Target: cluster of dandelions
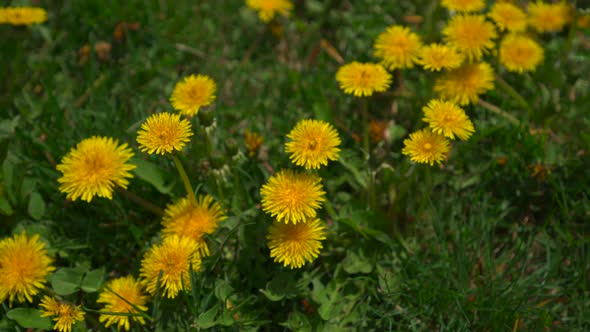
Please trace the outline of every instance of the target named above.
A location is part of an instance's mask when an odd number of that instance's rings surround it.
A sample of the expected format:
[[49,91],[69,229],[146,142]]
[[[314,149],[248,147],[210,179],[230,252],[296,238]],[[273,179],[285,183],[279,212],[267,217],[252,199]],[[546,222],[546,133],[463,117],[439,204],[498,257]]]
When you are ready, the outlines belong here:
[[337,131],[327,122],[311,119],[300,120],[287,136],[291,140],[285,144],[285,151],[290,154],[290,159],[295,165],[304,167],[306,171],[283,169],[271,176],[266,183],[261,187],[262,209],[275,219],[269,228],[267,237],[270,250],[270,255],[274,260],[292,269],[301,267],[317,258],[322,247],[321,241],[326,238],[325,226],[317,217],[317,211],[325,200],[325,192],[322,184],[322,180],[315,171],[321,167],[327,165],[329,160],[337,160],[339,155],[339,146],[341,142]]
[[[201,108],[210,104],[215,100],[216,83],[209,77],[204,75],[192,75],[177,83],[170,99],[172,106],[179,114],[164,112],[150,115],[141,126],[136,139],[140,151],[152,154],[170,156],[177,167],[188,195],[166,206],[162,220],[161,243],[154,244],[143,256],[138,278],[130,275],[111,280],[105,284],[96,302],[105,306],[98,319],[107,327],[115,326],[119,329],[129,330],[132,324],[146,324],[145,313],[150,296],[155,293],[159,284],[165,297],[174,299],[180,291],[191,289],[190,273],[201,271],[201,258],[208,255],[210,251],[205,237],[216,230],[218,222],[226,218],[222,208],[210,195],[195,195],[186,172],[177,156],[189,142],[193,134],[191,120]],[[121,144],[115,138],[94,136],[82,140],[66,154],[56,168],[63,174],[58,180],[60,191],[66,194],[67,199],[90,202],[96,197],[112,199],[115,188],[126,189],[135,167],[130,161],[134,154],[131,148],[125,143]],[[13,300],[33,302],[33,298],[44,286],[48,274],[55,269],[50,258],[36,235],[29,239],[25,234],[0,241],[0,302],[8,297],[11,304]],[[44,316],[53,318],[57,331],[69,331],[76,322],[84,319],[84,313],[79,306],[51,296],[44,296],[40,305]]]
[[[430,127],[413,133],[404,142],[402,153],[409,156],[412,161],[431,164],[446,160],[450,151],[450,139],[466,140],[475,132],[473,124],[461,106],[478,103],[480,96],[494,89],[495,74],[491,65],[483,59],[490,54],[497,54],[498,62],[509,72],[521,73],[533,71],[544,61],[544,50],[535,39],[534,32],[542,33],[560,31],[571,18],[571,7],[564,2],[549,4],[541,1],[529,2],[526,11],[515,4],[507,2],[494,2],[488,13],[480,13],[487,4],[482,0],[442,0],[441,5],[454,13],[442,31],[442,42],[424,44],[419,36],[407,27],[396,25],[389,27],[375,39],[373,54],[379,63],[364,63],[352,62],[341,67],[335,75],[343,92],[359,97],[370,96],[374,93],[386,91],[391,83],[391,76],[387,71],[410,69],[417,65],[428,71],[443,73],[435,80],[434,89],[440,99],[430,100],[424,108],[424,120]],[[501,37],[498,47],[495,41]]]
[[8,24],[18,26],[25,26],[43,23],[47,20],[47,12],[43,8],[35,7],[0,7],[0,24]]

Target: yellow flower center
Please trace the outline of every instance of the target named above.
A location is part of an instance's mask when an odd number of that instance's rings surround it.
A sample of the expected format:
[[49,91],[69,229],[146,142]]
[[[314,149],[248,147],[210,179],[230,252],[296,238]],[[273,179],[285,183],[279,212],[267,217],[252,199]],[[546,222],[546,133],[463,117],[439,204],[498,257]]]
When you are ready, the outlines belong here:
[[428,150],[432,149],[432,145],[429,143],[425,143],[424,145],[424,149],[427,150]]

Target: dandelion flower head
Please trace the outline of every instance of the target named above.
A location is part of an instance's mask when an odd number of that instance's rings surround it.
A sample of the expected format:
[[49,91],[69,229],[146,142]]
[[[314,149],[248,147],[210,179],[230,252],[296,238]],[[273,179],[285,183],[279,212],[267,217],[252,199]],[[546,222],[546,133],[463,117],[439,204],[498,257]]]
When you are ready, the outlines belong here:
[[[142,291],[142,287],[140,282],[136,280],[132,275],[127,276],[114,279],[108,282],[104,290],[99,295],[97,303],[103,303],[105,306],[103,311],[112,313],[135,314],[139,313],[136,309],[143,311],[148,311],[147,303],[148,297]],[[127,332],[130,328],[130,320],[142,325],[146,323],[144,318],[140,315],[134,316],[127,316],[107,314],[100,314],[99,321],[105,324],[106,329],[112,325],[116,325],[118,330],[124,328]],[[136,308],[133,308],[132,303]]]
[[496,24],[500,31],[507,30],[513,32],[521,32],[526,30],[527,24],[527,18],[525,13],[520,8],[515,5],[511,3],[505,2],[497,2],[493,4],[488,15]]
[[39,240],[39,235],[35,234],[29,238],[25,233],[20,233],[0,240],[0,304],[8,297],[10,306],[15,298],[20,302],[33,302],[33,297],[45,286],[47,275],[55,269],[52,265],[52,258],[49,257],[45,248],[45,244]]
[[534,2],[530,1],[528,5],[528,24],[537,31],[542,33],[545,32],[556,32],[561,31],[571,18],[570,10],[572,10],[566,2],[549,3],[545,3],[541,1]]
[[462,106],[471,103],[476,103],[479,99],[479,95],[483,94],[488,91],[493,89],[494,73],[492,68],[488,63],[482,62],[478,63],[464,64],[460,67],[445,74],[440,78],[436,80],[434,89],[439,95],[443,99],[455,102]]
[[380,64],[352,62],[351,63],[341,66],[336,73],[336,79],[339,83],[340,87],[344,92],[358,97],[369,96],[376,92],[382,92],[388,89],[392,80],[391,76]]
[[55,322],[53,329],[62,332],[69,332],[72,330],[72,326],[78,321],[84,320],[85,312],[81,310],[80,306],[76,306],[66,303],[62,303],[48,296],[44,296],[39,306],[43,308],[41,317],[52,317]]
[[[180,237],[172,235],[164,238],[161,244],[156,244],[151,247],[145,255],[141,263],[140,274],[142,278],[142,282],[149,294],[155,294],[159,282],[163,290],[162,294],[168,298],[175,298],[181,290],[190,290],[191,286],[189,273],[191,264],[194,272],[200,271],[201,267],[201,258],[199,254],[199,243],[192,239],[187,237]],[[161,279],[158,282],[160,271],[162,271]]]
[[436,162],[440,164],[447,156],[450,149],[449,142],[444,136],[433,132],[427,129],[423,129],[421,130],[410,134],[410,137],[404,140],[404,147],[402,150],[402,154],[409,156],[412,161],[419,163],[429,163],[431,166]]
[[151,154],[155,153],[165,155],[163,154],[182,150],[186,143],[190,141],[189,137],[193,135],[190,122],[185,119],[181,119],[180,115],[164,112],[151,115],[142,125],[138,133],[137,141],[141,151]]
[[262,202],[262,210],[275,217],[277,221],[287,223],[291,222],[295,224],[299,222],[303,222],[308,218],[312,218],[316,216],[316,211],[325,199],[321,178],[314,174],[300,173],[289,170],[281,170],[269,178],[268,182],[262,186],[261,190]]
[[317,258],[322,247],[321,240],[325,240],[325,228],[318,219],[312,219],[296,224],[287,224],[279,222],[275,222],[270,226],[268,236],[267,234],[268,245],[271,251],[270,254],[274,261],[292,269],[301,267],[308,262],[311,262]]
[[455,136],[462,140],[467,140],[475,130],[473,124],[462,108],[451,102],[436,99],[430,101],[427,106],[423,107],[424,116],[423,121],[427,122],[434,133],[441,134],[446,137],[451,139],[455,139]]
[[246,0],[246,5],[250,8],[258,12],[259,17],[263,22],[267,23],[274,19],[277,15],[288,16],[294,5],[288,0]]
[[85,201],[90,202],[96,196],[112,199],[112,193],[115,186],[126,188],[128,184],[128,179],[133,175],[128,171],[132,170],[137,166],[127,163],[134,154],[126,143],[119,145],[117,140],[111,138],[94,136],[81,141],[64,156],[57,168],[63,175],[57,180],[60,184],[59,190],[67,194],[67,198],[75,201],[79,198]]
[[212,196],[208,195],[198,195],[196,203],[192,203],[188,198],[182,198],[173,204],[167,205],[162,222],[163,228],[162,232],[165,237],[175,235],[182,237],[188,237],[196,241],[200,246],[200,254],[203,256],[209,255],[208,247],[203,236],[206,234],[212,234],[217,227],[218,223],[226,218],[219,203],[215,202]]
[[450,10],[453,10],[459,12],[472,12],[479,11],[485,7],[485,0],[442,0],[440,5]]
[[247,130],[244,134],[244,144],[246,147],[248,151],[248,156],[251,158],[255,157],[258,153],[259,150],[261,146],[264,141],[263,137],[260,134],[248,131]]
[[500,45],[499,56],[500,63],[506,67],[509,71],[521,73],[525,71],[534,71],[538,65],[542,63],[544,58],[544,52],[542,47],[535,41],[527,36],[516,34],[510,34],[505,36]]
[[378,36],[374,45],[374,55],[381,60],[381,64],[391,70],[399,68],[412,68],[418,60],[418,56],[422,43],[420,36],[415,33],[411,32],[409,28],[397,25],[388,27],[385,31]]
[[30,25],[42,23],[47,20],[47,12],[43,8],[33,7],[5,7],[0,9],[0,24],[7,23],[13,25]]
[[485,16],[481,15],[457,15],[452,18],[446,27],[442,31],[445,41],[450,45],[455,47],[471,61],[480,59],[487,52],[494,48],[494,44],[493,39],[497,38],[497,33],[493,24],[485,20]]
[[191,75],[184,78],[184,80],[176,84],[170,99],[173,108],[179,111],[184,115],[189,116],[195,116],[201,107],[209,105],[215,100],[216,84],[211,78],[205,75]]
[[442,69],[448,70],[458,68],[463,63],[465,56],[458,52],[456,48],[450,46],[439,44],[431,44],[422,47],[419,54],[419,62],[423,67],[424,69],[432,71],[439,71]]
[[338,147],[341,142],[337,132],[331,124],[320,120],[308,119],[304,119],[297,123],[293,129],[287,136],[291,141],[286,143],[285,148],[286,152],[291,154],[290,158],[295,165],[302,166],[308,169],[317,169],[328,164],[328,160],[337,161],[340,149]]

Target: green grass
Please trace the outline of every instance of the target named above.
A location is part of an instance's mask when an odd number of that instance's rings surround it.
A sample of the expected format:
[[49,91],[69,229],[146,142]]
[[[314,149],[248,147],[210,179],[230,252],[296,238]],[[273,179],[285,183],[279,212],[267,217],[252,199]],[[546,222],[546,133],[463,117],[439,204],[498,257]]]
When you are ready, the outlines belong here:
[[[400,153],[407,134],[421,127],[421,109],[433,96],[434,75],[417,68],[403,72],[404,93],[400,94],[399,76],[389,92],[368,100],[372,119],[389,121],[388,139],[373,144],[370,160],[355,137],[363,133],[359,101],[340,91],[334,78],[339,63],[319,45],[325,38],[346,61],[372,61],[372,40],[390,24],[404,24],[404,15],[423,15],[425,23],[413,27],[427,42],[438,41],[448,13],[434,1],[297,1],[293,16],[283,21],[284,37],[276,38],[241,1],[85,1],[41,1],[50,14],[47,23],[29,29],[1,25],[0,136],[2,237],[21,230],[41,233],[60,267],[76,268],[83,273],[104,268],[107,278],[138,273],[143,253],[159,239],[160,217],[118,191],[112,199],[69,202],[58,189],[56,163],[83,138],[98,135],[112,136],[134,147],[136,160],[154,166],[155,176],[132,179],[128,190],[161,209],[186,193],[171,160],[140,153],[135,140],[138,127],[150,113],[173,110],[168,100],[175,83],[190,72],[210,75],[218,84],[211,158],[206,157],[206,132],[193,120],[196,134],[181,158],[197,191],[213,195],[227,209],[229,217],[209,240],[213,254],[204,261],[203,272],[190,276],[195,290],[173,300],[154,298],[150,304],[150,330],[173,331],[211,327],[216,330],[401,331],[584,331],[590,329],[590,265],[589,192],[590,107],[588,29],[575,31],[570,42],[568,31],[538,36],[545,50],[545,62],[534,74],[518,75],[500,70],[498,74],[532,106],[529,113],[501,86],[481,98],[518,119],[518,124],[480,105],[466,107],[477,131],[469,141],[455,144],[447,164],[443,168],[414,164]],[[272,219],[261,211],[259,189],[271,173],[261,160],[233,157],[229,141],[234,140],[244,154],[243,131],[261,132],[265,140],[261,159],[276,170],[289,165],[283,146],[287,132],[302,118],[320,118],[336,125],[343,141],[341,158],[320,171],[333,212],[324,209],[319,213],[330,229],[319,259],[299,270],[288,270],[271,261],[264,234]],[[93,53],[85,65],[79,64],[78,49],[97,40],[113,43],[109,62],[100,62]],[[97,292],[78,290],[64,298],[98,311]],[[120,21],[138,22],[141,28],[120,42],[113,40],[113,30]],[[0,330],[25,331],[5,315],[10,309],[6,301],[0,310]],[[107,331],[89,311],[86,321],[73,329]],[[546,179],[531,177],[531,166],[539,163],[552,168]],[[365,194],[373,173],[373,196]],[[36,302],[13,307],[37,307]],[[499,67],[495,58],[487,57],[494,67]]]

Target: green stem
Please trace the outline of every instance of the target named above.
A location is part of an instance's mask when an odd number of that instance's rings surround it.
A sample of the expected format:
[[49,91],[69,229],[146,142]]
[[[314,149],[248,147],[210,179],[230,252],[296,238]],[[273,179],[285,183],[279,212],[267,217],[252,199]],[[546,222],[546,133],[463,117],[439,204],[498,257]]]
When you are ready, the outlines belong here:
[[187,192],[189,199],[192,203],[196,205],[197,201],[189,179],[185,170],[180,160],[177,155],[172,155],[173,159],[175,163],[177,169]]
[[510,122],[517,126],[520,126],[520,121],[515,117],[507,112],[492,104],[484,101],[480,99],[478,102],[479,105],[485,108],[493,113],[497,114],[503,117],[509,121]]
[[532,119],[532,109],[526,100],[510,85],[503,79],[500,76],[496,75],[495,79],[501,88],[519,103],[522,107],[526,109],[528,113],[530,118]]
[[[571,49],[575,35],[577,30],[577,26],[578,10],[574,10],[574,14],[573,15],[572,20],[565,45],[562,51],[561,58],[561,66],[565,66],[566,61],[567,63],[567,58]],[[574,4],[574,8],[576,8],[575,5],[575,1]]]
[[117,191],[132,201],[136,203],[144,208],[149,211],[155,214],[160,216],[164,214],[164,210],[163,210],[156,205],[140,197],[134,193],[127,190],[121,188],[117,188]]
[[369,142],[370,134],[370,124],[369,120],[368,103],[368,99],[366,98],[362,98],[362,114],[364,127],[363,140],[363,147],[365,151],[365,152],[368,156],[368,160],[370,157],[370,140]]
[[332,219],[334,221],[338,220],[338,216],[331,203],[329,200],[327,200],[323,203],[325,204],[325,208],[328,214]]

